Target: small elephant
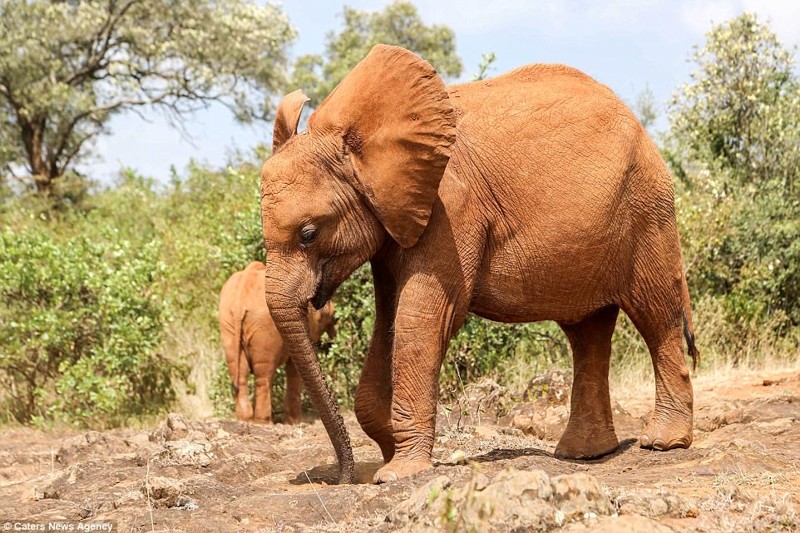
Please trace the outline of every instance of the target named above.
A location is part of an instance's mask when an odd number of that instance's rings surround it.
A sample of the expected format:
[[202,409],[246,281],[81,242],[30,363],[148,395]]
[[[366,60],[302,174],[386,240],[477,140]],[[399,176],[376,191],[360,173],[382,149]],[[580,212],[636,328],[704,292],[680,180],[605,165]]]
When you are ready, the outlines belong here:
[[[220,332],[225,352],[238,419],[262,423],[272,423],[271,386],[277,370],[281,365],[286,364],[286,392],[284,408],[284,423],[295,424],[301,421],[301,400],[302,382],[295,366],[289,356],[290,351],[275,325],[264,297],[265,264],[257,261],[249,264],[244,270],[234,273],[224,284],[220,294],[219,309]],[[308,321],[311,342],[317,343],[325,331],[331,339],[335,336],[332,302],[328,302],[318,310],[310,310]],[[254,408],[250,403],[248,392],[248,380],[251,372],[255,375]]]
[[378,44],[342,81],[310,116],[306,132],[296,133],[305,97],[299,90],[286,96],[277,109],[272,154],[262,168],[261,202],[263,233],[267,254],[266,297],[278,328],[291,343],[292,357],[338,454],[341,482],[353,480],[354,464],[348,435],[307,336],[305,318],[308,301],[319,309],[359,265],[371,262],[376,302],[375,328],[356,394],[355,414],[364,431],[380,446],[386,464],[374,475],[376,483],[394,480],[432,467],[439,374],[449,342],[471,312],[498,322],[556,321],[566,334],[573,353],[574,375],[570,419],[554,453],[559,458],[588,459],[611,453],[619,446],[612,418],[608,378],[612,336],[620,309],[629,316],[649,348],[655,375],[655,408],[639,439],[642,447],[664,450],[691,445],[693,428],[693,394],[683,346],[696,358],[690,305],[675,215],[672,178],[657,148],[632,112],[610,89],[572,67],[548,64],[528,65],[491,79],[447,87],[430,64],[406,49]]

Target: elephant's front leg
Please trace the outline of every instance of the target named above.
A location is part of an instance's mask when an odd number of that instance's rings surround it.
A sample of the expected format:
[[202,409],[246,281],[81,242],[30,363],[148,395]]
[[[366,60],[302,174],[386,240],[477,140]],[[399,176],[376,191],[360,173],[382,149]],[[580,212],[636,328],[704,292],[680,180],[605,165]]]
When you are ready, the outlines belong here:
[[409,476],[432,467],[432,451],[435,439],[435,425],[438,395],[438,379],[441,366],[453,328],[453,324],[463,322],[463,316],[456,317],[453,300],[436,281],[428,279],[406,284],[399,300],[396,318],[392,359],[392,392],[391,415],[395,452],[393,458],[374,475],[374,482],[382,483]]

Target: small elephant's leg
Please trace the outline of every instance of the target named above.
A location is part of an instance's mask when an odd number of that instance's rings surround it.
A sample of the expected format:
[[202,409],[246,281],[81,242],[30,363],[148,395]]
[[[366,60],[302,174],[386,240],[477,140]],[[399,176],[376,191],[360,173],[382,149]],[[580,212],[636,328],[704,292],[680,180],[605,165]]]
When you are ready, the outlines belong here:
[[574,376],[572,389],[570,417],[568,424],[555,450],[556,458],[585,459],[597,457],[613,452],[618,446],[618,440],[614,431],[608,379],[611,350],[611,341],[619,309],[613,306],[601,310],[575,324],[560,324],[567,336],[573,353]]
[[249,396],[249,388],[250,366],[244,350],[241,350],[238,356],[236,384],[233,386],[236,405],[236,415],[238,419],[248,421],[252,419],[254,415],[254,411]]
[[394,287],[386,279],[377,265],[373,265],[373,274],[375,286],[376,315],[371,342],[356,393],[355,404],[355,414],[364,432],[379,445],[385,462],[390,461],[394,455],[395,447],[391,416],[392,387],[391,372],[391,350],[393,339],[391,328],[394,317]]
[[299,424],[302,420],[301,402],[302,384],[301,377],[294,364],[289,357],[286,364],[286,392],[284,406],[284,422],[287,424]]
[[[250,365],[247,359],[244,347],[240,344],[241,338],[241,331],[235,324],[228,320],[221,323],[220,333],[222,338],[231,385],[231,390],[235,407],[236,417],[240,420],[250,420],[253,415],[253,409],[248,396],[248,383],[250,371]],[[241,326],[241,320],[239,319],[238,325]]]
[[392,379],[393,383],[391,415],[395,446],[395,453],[392,459],[374,475],[375,483],[387,482],[409,476],[432,467],[432,451],[434,443],[438,396],[438,379],[442,363],[452,332],[460,326],[466,315],[466,304],[456,296],[437,285],[438,280],[427,280],[421,287],[414,283],[407,283],[399,300],[395,325],[394,342],[392,354]]
[[251,344],[251,352],[253,371],[255,376],[254,407],[253,422],[266,424],[272,423],[271,389],[277,367],[277,359],[278,355],[275,348],[268,339],[254,338]]
[[272,423],[271,392],[272,381],[271,376],[260,376],[256,375],[255,382],[254,400],[255,406],[253,418],[253,422],[258,423],[267,424]]

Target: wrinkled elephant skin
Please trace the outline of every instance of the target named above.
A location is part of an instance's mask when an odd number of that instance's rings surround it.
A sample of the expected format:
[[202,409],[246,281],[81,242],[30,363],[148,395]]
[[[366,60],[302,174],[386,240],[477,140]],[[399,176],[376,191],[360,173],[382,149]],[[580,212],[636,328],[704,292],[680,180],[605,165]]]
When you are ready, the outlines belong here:
[[[309,118],[307,132],[295,132],[305,98],[299,90],[287,96],[278,108],[274,152],[262,169],[262,219],[268,266],[266,296],[281,331],[301,339],[304,306],[330,296],[359,265],[371,261],[376,300],[374,333],[357,392],[355,411],[363,430],[381,447],[386,464],[375,474],[375,482],[391,481],[430,468],[434,441],[438,377],[447,346],[470,312],[500,322],[556,321],[567,334],[574,357],[574,384],[570,420],[554,454],[559,458],[587,459],[608,454],[619,446],[613,425],[608,382],[611,339],[619,311],[625,311],[647,343],[655,372],[656,396],[654,415],[640,438],[641,446],[660,449],[690,446],[692,438],[692,391],[682,340],[695,357],[689,300],[675,218],[672,180],[658,150],[627,106],[609,89],[574,68],[558,65],[529,65],[488,80],[446,87],[429,63],[403,48],[378,45],[356,66]],[[349,440],[331,394],[307,345],[295,348],[305,365],[304,381],[316,387],[313,399],[333,442],[343,471],[353,470]]]

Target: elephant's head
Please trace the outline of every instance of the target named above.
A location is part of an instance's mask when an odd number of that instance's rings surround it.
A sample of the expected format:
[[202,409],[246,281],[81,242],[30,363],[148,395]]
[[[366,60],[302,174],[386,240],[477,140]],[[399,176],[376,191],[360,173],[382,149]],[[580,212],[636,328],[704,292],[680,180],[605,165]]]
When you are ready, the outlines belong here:
[[306,97],[299,90],[286,96],[277,109],[272,156],[265,163],[262,170],[261,205],[267,267],[266,298],[279,329],[287,341],[292,356],[337,452],[342,482],[352,480],[354,466],[347,432],[324,380],[308,337],[307,302],[319,309],[347,277],[391,239],[404,248],[414,246],[427,225],[455,136],[454,114],[444,83],[430,64],[403,48],[378,45],[351,71],[309,118],[307,131],[298,135],[296,130]]

